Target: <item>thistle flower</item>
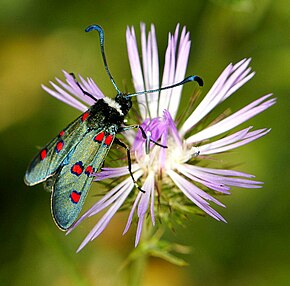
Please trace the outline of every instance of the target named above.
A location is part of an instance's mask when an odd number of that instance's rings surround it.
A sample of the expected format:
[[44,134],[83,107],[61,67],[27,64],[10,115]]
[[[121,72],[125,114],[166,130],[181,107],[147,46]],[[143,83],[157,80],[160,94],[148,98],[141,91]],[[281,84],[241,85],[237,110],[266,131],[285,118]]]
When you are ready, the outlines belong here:
[[[141,125],[150,139],[157,141],[168,148],[163,148],[150,143],[150,152],[145,147],[146,143],[140,131],[136,133],[126,132],[127,139],[131,145],[135,155],[132,164],[132,171],[135,179],[139,182],[144,193],[134,189],[134,183],[128,172],[128,166],[113,168],[103,168],[96,176],[95,181],[101,181],[111,178],[124,178],[87,211],[80,218],[68,231],[70,232],[86,218],[94,215],[105,209],[108,209],[90,232],[80,246],[78,251],[102,233],[112,218],[125,202],[129,201],[132,205],[124,232],[125,234],[131,225],[136,212],[138,221],[135,242],[135,246],[139,243],[143,225],[149,214],[153,226],[157,216],[162,217],[157,206],[166,201],[173,211],[187,210],[188,202],[216,220],[226,222],[224,218],[208,203],[211,202],[219,206],[226,207],[211,194],[230,194],[230,189],[234,186],[242,188],[260,188],[262,182],[253,180],[254,176],[238,171],[227,169],[204,167],[213,155],[234,149],[257,139],[267,134],[270,130],[265,128],[252,131],[252,126],[229,134],[229,131],[273,105],[275,101],[269,93],[230,115],[221,117],[210,124],[204,126],[204,120],[213,109],[224,101],[255,75],[249,66],[250,59],[244,59],[236,64],[229,64],[218,78],[212,87],[196,107],[192,109],[191,103],[183,113],[189,114],[186,120],[177,120],[177,114],[181,100],[182,86],[149,94],[142,94],[137,97],[141,119]],[[179,38],[179,24],[173,34],[169,33],[161,84],[159,80],[159,64],[157,42],[153,24],[147,38],[144,24],[141,24],[142,65],[140,61],[134,28],[127,28],[126,35],[128,52],[134,87],[136,91],[150,90],[180,82],[184,79],[189,56],[190,46],[189,34],[184,27]],[[90,98],[85,96],[70,75],[64,71],[66,83],[56,79],[60,87],[51,82],[54,90],[42,86],[47,92],[66,103],[82,111],[94,103]],[[103,94],[91,78],[86,80],[79,76],[82,88],[97,98],[103,98]],[[175,203],[170,203],[173,197]]]

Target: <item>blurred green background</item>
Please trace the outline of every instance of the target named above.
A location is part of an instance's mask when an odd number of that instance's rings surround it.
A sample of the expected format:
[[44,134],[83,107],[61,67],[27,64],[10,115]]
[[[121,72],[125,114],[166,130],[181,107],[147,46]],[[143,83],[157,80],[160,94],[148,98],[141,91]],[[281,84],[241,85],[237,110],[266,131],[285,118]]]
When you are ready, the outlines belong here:
[[[271,127],[272,131],[264,138],[233,152],[227,159],[231,162],[242,162],[238,169],[256,175],[257,179],[265,182],[263,189],[257,190],[234,189],[232,195],[220,199],[228,206],[224,210],[214,207],[227,218],[228,224],[219,223],[210,218],[190,217],[186,228],[177,228],[175,233],[169,232],[165,235],[169,240],[192,246],[192,252],[183,258],[189,262],[189,266],[180,268],[158,259],[150,259],[144,273],[142,285],[290,285],[290,236],[289,147],[290,35],[289,25],[290,13],[289,1],[251,0],[123,1],[71,1],[0,0],[0,33],[1,37],[0,54],[1,118],[0,122],[1,162],[1,252],[0,285],[127,285],[127,277],[119,268],[133,246],[135,229],[125,236],[121,236],[128,213],[122,213],[115,217],[104,233],[79,254],[74,252],[96,219],[84,223],[68,237],[55,227],[50,212],[50,196],[40,185],[30,189],[24,185],[23,178],[27,165],[36,152],[36,148],[45,144],[80,113],[48,96],[39,85],[62,75],[61,69],[92,77],[103,91],[110,96],[115,93],[104,71],[96,37],[83,32],[88,24],[97,23],[105,28],[107,58],[113,75],[119,86],[125,85],[132,90],[131,79],[125,43],[125,30],[127,25],[134,25],[139,36],[139,22],[155,23],[161,63],[167,42],[167,33],[174,30],[176,24],[186,25],[191,34],[192,48],[187,74],[198,74],[205,80],[204,95],[227,64],[249,56],[253,58],[251,65],[257,73],[253,79],[223,105],[223,109],[232,106],[234,110],[271,91],[279,99],[276,105],[244,125],[253,125],[257,128]],[[91,205],[95,199],[93,190],[88,199]]]

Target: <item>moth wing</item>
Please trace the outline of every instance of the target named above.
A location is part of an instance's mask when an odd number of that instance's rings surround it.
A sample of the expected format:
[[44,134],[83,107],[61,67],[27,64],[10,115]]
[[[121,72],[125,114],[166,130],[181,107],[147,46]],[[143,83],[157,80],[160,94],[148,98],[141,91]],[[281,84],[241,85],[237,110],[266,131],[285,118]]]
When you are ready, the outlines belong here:
[[[75,222],[81,210],[93,179],[92,173],[97,172],[101,167],[114,139],[115,135],[112,134],[105,136],[103,130],[102,132],[94,130],[85,135],[82,141],[76,146],[75,150],[70,159],[69,164],[63,166],[56,178],[52,193],[51,202],[51,207],[53,216],[56,223],[61,229],[66,230]],[[103,138],[97,142],[96,138]]]
[[74,121],[66,128],[60,132],[58,136],[53,139],[36,155],[30,164],[26,172],[24,179],[25,183],[30,186],[40,183],[46,180],[51,176],[56,173],[57,169],[62,165],[67,163],[74,152],[74,149],[78,143],[82,140],[83,136],[86,134],[88,129],[86,121],[89,111],[84,113]]

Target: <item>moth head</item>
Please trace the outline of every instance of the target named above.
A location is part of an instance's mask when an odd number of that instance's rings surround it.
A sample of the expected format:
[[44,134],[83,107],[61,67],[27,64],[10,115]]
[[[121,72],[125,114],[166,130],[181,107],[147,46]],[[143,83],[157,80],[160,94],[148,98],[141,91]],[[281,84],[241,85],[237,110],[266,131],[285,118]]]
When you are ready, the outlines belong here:
[[115,100],[121,107],[121,109],[124,115],[126,115],[132,106],[132,102],[131,97],[126,97],[126,94],[120,93],[116,95]]

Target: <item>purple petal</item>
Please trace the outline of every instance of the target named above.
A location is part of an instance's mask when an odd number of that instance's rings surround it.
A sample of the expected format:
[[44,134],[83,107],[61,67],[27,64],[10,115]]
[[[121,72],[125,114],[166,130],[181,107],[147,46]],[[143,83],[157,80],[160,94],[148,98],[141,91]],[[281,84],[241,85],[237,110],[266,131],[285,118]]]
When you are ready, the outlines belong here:
[[217,220],[226,222],[224,218],[222,216],[209,206],[208,202],[206,202],[203,198],[199,196],[196,192],[197,187],[192,184],[179,175],[175,172],[171,170],[168,170],[168,174],[180,190],[194,203],[201,209],[211,216]]
[[251,69],[247,67],[249,66],[250,59],[242,61],[233,67],[231,63],[225,70],[224,70],[211,89],[198,106],[185,122],[180,130],[181,135],[183,135],[188,131],[209,113],[213,109],[219,104],[229,97],[231,94],[253,77],[253,73],[248,75]]
[[166,123],[166,126],[168,126],[169,131],[173,138],[177,144],[178,146],[182,146],[182,140],[176,127],[176,125],[170,113],[166,110],[164,110],[163,116]]
[[223,133],[237,126],[251,118],[256,115],[267,109],[275,103],[275,99],[270,99],[264,102],[262,102],[273,94],[271,94],[264,96],[248,105],[224,119],[220,121],[215,124],[210,126],[195,134],[186,139],[186,143],[189,144],[202,141]]
[[[127,48],[129,61],[131,69],[131,73],[133,78],[133,83],[136,91],[144,91],[145,89],[144,83],[143,74],[141,67],[138,50],[136,38],[134,29],[132,26],[131,31],[129,27],[128,27],[126,31]],[[146,117],[146,98],[145,94],[137,95],[137,99],[140,109],[141,116],[144,120]],[[142,30],[141,28],[141,32],[142,34]]]
[[195,166],[184,164],[187,166],[193,166],[191,167],[202,172],[219,175],[226,176],[247,177],[245,178],[253,178],[256,176],[249,174],[233,170],[225,169],[215,169],[211,168],[201,167],[195,165]]
[[[100,172],[99,172],[94,175],[95,177],[94,181],[100,181],[105,179],[119,177],[129,174],[128,166],[123,166],[125,167],[111,168],[102,168]],[[140,167],[138,164],[133,164],[131,165],[132,171],[133,173],[141,168]]]
[[206,176],[202,177],[198,176],[198,172],[196,175],[194,171],[189,168],[187,168],[187,165],[183,164],[178,164],[177,166],[176,164],[176,169],[185,176],[194,181],[200,183],[209,188],[218,192],[220,192],[224,194],[230,194],[229,189],[230,191],[230,188],[220,182],[218,182],[214,180],[207,179],[207,177]]
[[143,215],[147,212],[149,203],[150,197],[153,193],[154,196],[154,173],[150,173],[147,177],[142,187],[142,189],[146,192],[142,194],[141,199],[138,205],[137,213],[138,217],[142,216]]
[[[147,45],[146,54],[147,60],[146,62],[148,67],[147,69],[148,77],[146,77],[145,72],[145,68],[144,71],[146,87],[146,90],[154,89],[159,88],[159,67],[158,50],[154,25],[151,25],[151,31],[149,32]],[[158,96],[159,92],[157,92],[153,93],[147,94],[147,107],[149,111],[150,109],[150,114],[151,118],[154,118],[158,116],[157,112],[158,106]],[[144,58],[144,53],[143,56]]]
[[[106,200],[103,197],[102,202],[103,204],[108,198],[108,201],[113,202],[112,205],[106,213],[102,217],[90,232],[81,244],[77,251],[78,252],[90,241],[91,241],[101,234],[108,224],[114,215],[119,209],[134,187],[134,184],[131,178],[127,178],[124,182],[119,185],[119,190],[117,193],[115,188],[109,194],[115,196],[115,198],[110,200],[109,196],[105,196]],[[90,216],[104,209],[104,206],[99,207],[100,203],[99,202],[94,206],[84,215],[80,218],[72,228],[72,229],[76,227],[85,217]],[[137,180],[141,176],[141,172],[135,174]],[[105,207],[107,207],[108,203],[105,203]],[[70,228],[69,232],[72,230]]]
[[[229,174],[238,175],[243,176],[244,174],[245,173],[235,172],[231,170],[231,172],[226,172],[226,170],[215,170],[196,166],[187,164],[184,164],[182,167],[186,169],[187,174],[191,174],[191,175],[207,182],[209,182],[216,185],[220,184],[228,186],[236,186],[244,188],[260,188],[262,183],[262,182],[250,180],[239,178],[229,177],[228,173]],[[225,176],[221,176],[216,174],[228,174]],[[209,172],[208,170],[213,170]],[[249,175],[246,177],[250,177]]]
[[142,187],[142,188],[145,192],[146,193],[142,193],[138,206],[137,212],[138,218],[138,223],[135,241],[135,247],[138,245],[142,231],[143,224],[145,216],[147,212],[149,205],[150,197],[154,196],[154,179],[155,173],[150,173],[152,174],[149,174],[144,183]]
[[127,223],[123,232],[123,235],[128,231],[131,225],[134,213],[138,203],[140,200],[142,193],[140,192],[138,193],[131,210],[128,218]]
[[87,110],[89,108],[77,100],[73,97],[66,93],[61,89],[59,87],[59,91],[54,91],[51,89],[43,85],[41,85],[44,90],[51,95],[61,101],[83,112]]
[[[78,85],[77,85],[75,80],[73,76],[65,71],[63,69],[63,72],[66,78],[66,82],[67,82],[70,88],[70,91],[68,88],[68,91],[76,97],[83,101],[85,103],[89,105],[93,105],[95,102],[95,100],[91,99],[89,96],[85,95]],[[96,95],[89,90],[87,90],[85,86],[82,85],[82,83],[79,83],[80,85],[83,89],[84,90],[90,93],[97,98]],[[82,81],[82,77],[79,76],[79,77]]]
[[[93,105],[95,102],[93,99],[83,93],[79,86],[76,83],[74,77],[65,71],[63,71],[66,79],[66,83],[57,78],[55,79],[61,87],[57,86],[57,85],[50,81],[50,84],[54,87],[55,91],[43,85],[42,86],[43,89],[53,96],[71,106],[79,110],[84,111],[89,108],[78,100],[80,100],[89,105]],[[88,92],[92,95],[97,99],[104,97],[104,96],[92,79],[88,79],[88,83],[80,76],[81,81],[80,85],[83,89]]]
[[[166,52],[165,59],[165,63],[162,81],[162,87],[170,85],[179,82],[184,79],[188,61],[191,43],[189,39],[189,33],[187,32],[185,27],[183,27],[178,48],[177,47],[177,43],[179,31],[179,25],[177,25],[174,36],[169,33],[168,42],[168,46]],[[161,91],[160,94],[158,112],[159,116],[163,111],[164,109],[168,109],[174,119],[175,118],[179,105],[182,90],[184,86],[180,86],[167,90]]]
[[[205,155],[214,154],[231,150],[232,149],[237,148],[241,146],[249,143],[265,135],[270,132],[271,129],[259,129],[259,130],[248,132],[244,134],[243,138],[238,139],[236,138],[238,140],[233,140],[233,143],[226,145],[227,144],[222,145],[221,142],[216,141],[212,143],[201,146],[199,146],[200,152],[201,155]],[[215,143],[219,143],[219,144],[215,144]],[[232,136],[227,136],[230,137]]]
[[142,231],[144,220],[145,216],[143,215],[140,217],[139,218],[137,226],[135,241],[135,247],[137,247],[138,243],[139,243]]
[[[68,235],[73,229],[74,229],[85,219],[99,212],[108,206],[108,205],[117,200],[125,193],[125,194],[130,190],[132,189],[132,183],[134,187],[134,185],[131,176],[116,186],[110,191],[87,211],[71,226],[67,232]],[[139,175],[138,173],[134,175]]]

